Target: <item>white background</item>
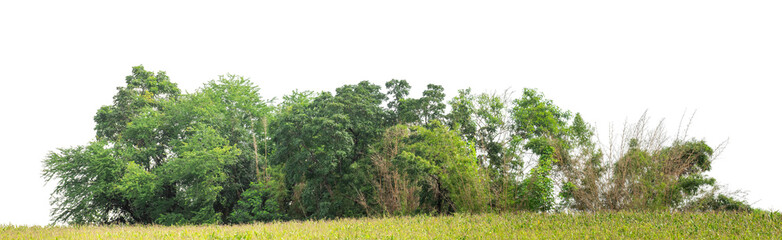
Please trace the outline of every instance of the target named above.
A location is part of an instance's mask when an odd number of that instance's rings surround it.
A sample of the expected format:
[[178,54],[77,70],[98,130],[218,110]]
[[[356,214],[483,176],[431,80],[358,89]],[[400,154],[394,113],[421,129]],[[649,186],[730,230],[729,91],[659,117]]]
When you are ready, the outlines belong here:
[[272,3],[221,2],[212,5],[193,2],[130,1],[121,4],[114,1],[5,1],[0,2],[0,196],[0,224],[48,224],[50,208],[48,198],[54,184],[45,185],[41,177],[42,161],[49,150],[85,144],[94,138],[93,117],[99,106],[111,104],[117,86],[122,86],[133,65],[143,64],[147,70],[163,70],[185,91],[192,92],[204,83],[228,72],[248,77],[260,86],[263,98],[281,97],[294,89],[320,91],[368,80],[380,85],[393,78],[409,80],[418,96],[428,82],[443,85],[450,100],[458,89],[472,87],[474,92],[510,89],[519,92],[523,87],[537,88],[561,107],[581,114],[604,134],[610,126],[636,120],[646,109],[655,121],[664,120],[673,135],[683,113],[697,111],[690,135],[714,145],[729,139],[727,148],[714,163],[710,175],[732,190],[747,190],[747,199],[757,207],[778,210],[782,208],[780,142],[780,82],[782,71],[782,6],[779,1],[666,1],[422,1],[251,1]]

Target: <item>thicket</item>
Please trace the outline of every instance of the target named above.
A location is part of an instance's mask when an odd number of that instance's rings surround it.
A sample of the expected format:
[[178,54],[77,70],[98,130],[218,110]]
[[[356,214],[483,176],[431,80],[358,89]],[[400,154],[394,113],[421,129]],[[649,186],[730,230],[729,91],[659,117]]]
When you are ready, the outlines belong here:
[[752,211],[751,207],[744,202],[718,192],[713,178],[706,176],[716,151],[703,141],[681,137],[668,139],[661,127],[647,130],[648,118],[642,117],[638,123],[625,126],[621,137],[606,147],[596,143],[593,129],[581,116],[562,109],[534,89],[525,89],[517,99],[510,92],[474,94],[467,88],[446,103],[443,86],[429,84],[420,98],[409,97],[411,86],[404,80],[391,80],[382,87],[366,81],[337,88],[334,92],[295,91],[283,97],[281,102],[262,98],[256,85],[241,76],[226,75],[210,81],[193,93],[183,93],[162,71],[153,73],[138,65],[126,79],[126,85],[117,89],[113,104],[101,107],[94,116],[96,139],[86,145],[52,151],[45,159],[43,175],[47,182],[57,182],[52,197],[52,221],[75,224],[110,223],[198,224],[372,216],[504,211],[699,210]]

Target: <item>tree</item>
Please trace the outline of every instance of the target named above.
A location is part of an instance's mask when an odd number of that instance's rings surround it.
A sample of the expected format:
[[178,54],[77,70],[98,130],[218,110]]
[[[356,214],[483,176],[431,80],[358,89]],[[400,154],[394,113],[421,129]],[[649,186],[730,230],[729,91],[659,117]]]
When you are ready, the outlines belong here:
[[476,129],[477,127],[473,116],[475,112],[475,97],[471,93],[471,89],[462,89],[458,91],[458,95],[449,101],[451,108],[451,112],[446,115],[448,125],[451,129],[459,130],[466,141],[475,141]]
[[193,135],[174,150],[177,156],[156,170],[162,185],[175,186],[173,202],[168,208],[173,210],[164,213],[154,221],[161,224],[204,223],[222,223],[222,212],[216,212],[214,205],[222,200],[220,193],[228,179],[225,168],[237,161],[241,151],[230,145],[228,141],[219,135],[216,130],[204,125],[200,125],[191,130]]
[[390,100],[387,105],[389,112],[389,121],[393,124],[399,124],[406,120],[405,112],[407,106],[405,101],[408,101],[407,96],[409,95],[409,91],[411,87],[406,80],[399,80],[393,79],[385,83],[385,87],[387,88],[387,95]]
[[522,97],[514,101],[513,115],[517,133],[523,138],[527,139],[547,136],[560,137],[567,132],[567,125],[572,113],[568,111],[563,111],[550,100],[546,99],[534,89],[525,88]]
[[[555,185],[560,185],[560,189],[569,190],[572,184],[567,181],[556,183],[552,179],[552,175],[567,169],[573,145],[570,136],[570,119],[572,115],[569,111],[563,111],[550,100],[546,99],[543,95],[532,89],[525,88],[521,98],[514,100],[513,115],[515,133],[514,141],[523,145],[523,149],[533,152],[537,157],[537,163],[528,176],[522,183],[519,194],[521,206],[525,209],[539,211],[546,211],[552,209],[555,201]],[[555,166],[560,171],[555,171]]]
[[[465,139],[474,140],[478,161],[491,179],[492,207],[496,209],[526,209],[536,211],[544,211],[552,208],[555,200],[553,195],[556,191],[552,177],[564,169],[563,163],[569,159],[577,138],[585,144],[591,143],[591,138],[584,136],[571,136],[570,125],[570,113],[562,110],[533,89],[525,89],[521,97],[517,99],[512,99],[512,92],[470,95],[469,91],[460,91],[460,95],[451,101],[452,111],[448,116],[453,126],[459,126]],[[588,135],[589,133],[582,121],[578,127],[581,135]],[[531,204],[531,199],[536,199],[537,203]],[[533,167],[527,171],[524,167]],[[549,151],[549,147],[555,148]]]
[[419,100],[420,104],[421,118],[422,124],[426,124],[433,120],[441,121],[444,115],[445,105],[443,102],[445,97],[444,89],[441,85],[429,84],[428,83],[427,88],[423,93],[423,97]]
[[317,218],[326,218],[366,214],[369,208],[365,203],[371,188],[365,168],[369,165],[369,147],[381,135],[384,128],[383,121],[387,113],[379,106],[386,98],[378,86],[365,81],[355,85],[346,85],[337,89],[335,95],[325,92],[316,97],[310,102],[293,104],[279,115],[274,125],[273,141],[277,143],[277,150],[273,156],[275,164],[283,164],[286,187],[293,192],[292,196],[301,196],[299,204],[302,215]]
[[443,121],[445,115],[444,111],[446,106],[444,102],[445,94],[442,86],[428,83],[426,91],[425,89],[422,97],[418,99],[412,98],[406,98],[409,93],[410,86],[406,80],[394,80],[386,82],[387,94],[391,99],[387,104],[389,111],[389,118],[390,124],[404,124],[413,123],[419,125],[424,125],[433,120]]
[[603,163],[602,159],[604,158],[602,151],[598,149],[593,140],[594,136],[594,129],[588,124],[583,119],[579,113],[577,113],[570,128],[569,137],[571,144],[573,148],[569,157],[561,159],[564,160],[558,165],[563,176],[561,191],[559,195],[562,200],[562,207],[580,210],[590,210],[594,211],[602,208],[602,188],[604,184],[600,183],[602,178],[606,172],[606,167]]
[[372,161],[371,173],[374,193],[374,200],[377,204],[377,212],[387,215],[397,215],[412,214],[418,211],[420,203],[422,186],[419,182],[420,173],[406,161],[402,157],[407,145],[411,132],[410,128],[407,125],[399,124],[385,130],[385,131],[379,142],[373,146],[370,158]]
[[[167,102],[175,100],[181,94],[176,84],[171,82],[164,72],[155,73],[144,70],[143,66],[135,66],[132,71],[132,75],[126,77],[126,86],[117,88],[118,92],[114,97],[113,105],[100,107],[94,118],[97,140],[84,147],[78,147],[70,149],[60,149],[60,153],[50,153],[44,161],[44,176],[47,181],[58,180],[52,203],[58,205],[52,213],[54,222],[83,223],[136,222],[136,217],[143,218],[148,216],[132,212],[140,206],[124,198],[128,196],[148,197],[148,191],[140,192],[150,186],[131,187],[126,185],[137,179],[123,177],[126,170],[135,175],[139,175],[138,168],[142,166],[147,171],[165,162],[167,145],[159,143],[166,137],[158,130],[160,113]],[[137,178],[149,179],[145,174]]]
[[284,183],[279,180],[285,180],[274,170],[276,176],[263,181],[251,183],[250,188],[246,189],[241,195],[241,199],[237,202],[236,206],[230,216],[231,222],[238,223],[247,223],[255,221],[267,222],[281,220],[286,220],[289,218],[286,212],[286,205],[288,197],[286,194]]
[[552,165],[558,160],[554,158],[555,154],[555,148],[551,146],[550,140],[539,138],[534,138],[527,143],[524,148],[531,151],[539,156],[536,166],[531,170],[529,175],[523,180],[518,188],[517,195],[518,203],[522,209],[532,211],[546,211],[551,210],[555,202],[554,195],[554,183],[550,176],[552,171]]
[[176,99],[180,91],[175,83],[171,82],[165,72],[160,71],[156,74],[150,71],[146,71],[142,65],[133,67],[132,75],[126,77],[126,86],[117,88],[118,92],[114,97],[114,104],[109,106],[104,106],[99,109],[94,119],[96,123],[95,132],[100,139],[104,137],[110,140],[117,140],[120,134],[133,117],[137,115],[143,109],[148,107],[154,110],[160,110],[162,100]]
[[[224,200],[216,205],[216,210],[221,212],[225,221],[233,210],[235,203],[241,198],[240,193],[250,187],[250,183],[258,180],[258,160],[259,142],[268,151],[274,151],[274,145],[269,139],[268,127],[264,127],[264,123],[273,119],[273,108],[270,103],[262,98],[259,93],[259,88],[248,79],[240,76],[228,74],[207,83],[201,93],[211,100],[217,108],[209,123],[217,130],[219,135],[227,140],[229,145],[234,146],[241,151],[237,161],[227,165],[224,170],[228,180],[224,183],[222,192],[220,194]],[[267,161],[265,153],[262,161]]]
[[609,200],[607,204],[610,209],[657,209],[680,208],[686,199],[694,197],[702,186],[712,186],[716,183],[714,178],[705,177],[702,173],[709,170],[713,151],[705,142],[693,140],[684,142],[676,141],[670,146],[657,150],[645,150],[641,148],[638,139],[631,139],[628,150],[618,161],[614,163],[612,175],[612,184],[607,195]]
[[122,208],[125,213],[129,215],[124,221],[130,223],[152,223],[166,210],[160,206],[159,198],[161,195],[160,180],[156,174],[148,171],[134,162],[127,162],[126,170],[119,182],[114,186],[115,190],[121,197],[123,203]]
[[[241,197],[241,192],[250,187],[250,183],[259,180],[257,165],[259,161],[266,161],[266,159],[258,159],[258,141],[269,151],[273,151],[274,146],[269,140],[268,128],[264,128],[263,120],[272,118],[273,107],[259,96],[259,88],[246,78],[240,76],[227,74],[209,82],[195,92],[181,97],[176,101],[172,101],[165,105],[165,110],[161,117],[163,124],[159,129],[170,136],[159,145],[170,146],[172,150],[193,138],[193,129],[208,128],[214,130],[215,134],[227,141],[225,145],[236,149],[238,154],[235,161],[230,161],[221,166],[220,170],[225,176],[226,180],[220,182],[219,200],[213,203],[214,210],[221,216],[220,221],[227,221],[236,203]],[[169,181],[160,187],[165,190],[165,199],[175,198],[174,186]]]
[[418,175],[420,179],[418,183],[422,185],[421,206],[425,209],[440,213],[465,212],[480,212],[488,206],[488,189],[484,185],[487,181],[479,170],[473,146],[464,140],[455,132],[450,130],[438,121],[434,119],[427,127],[420,126],[412,127],[413,132],[410,137],[410,143],[400,157],[412,167],[412,175]]
[[264,146],[274,147],[268,140],[262,120],[270,117],[273,109],[258,95],[258,88],[245,78],[233,75],[223,76],[206,84],[195,93],[180,95],[179,90],[162,71],[154,74],[139,66],[133,68],[133,74],[126,78],[127,86],[118,88],[113,105],[102,107],[95,116],[97,141],[88,146],[62,150],[49,155],[45,161],[44,175],[48,181],[58,179],[58,190],[53,195],[58,208],[53,214],[55,222],[92,223],[124,222],[133,223],[214,223],[227,221],[242,192],[258,179],[255,169],[257,148],[253,140],[258,138]]
[[376,147],[376,152],[372,157],[375,194],[381,212],[385,214],[405,214],[420,212],[446,214],[456,212],[480,212],[487,209],[489,197],[487,182],[475,160],[475,151],[472,145],[462,139],[458,133],[449,129],[435,119],[426,126],[415,126],[397,125],[388,129]]
[[492,206],[497,209],[518,209],[513,191],[518,185],[523,176],[525,163],[522,155],[524,139],[516,137],[515,126],[512,118],[511,103],[511,91],[506,91],[502,93],[484,93],[474,96],[474,112],[472,118],[476,127],[475,142],[479,162],[486,170],[488,175],[491,179],[491,187],[493,194]]
[[56,152],[50,152],[44,161],[43,176],[47,182],[57,179],[57,185],[53,193],[51,202],[55,207],[52,212],[52,220],[56,222],[65,222],[73,224],[100,223],[106,223],[122,221],[125,217],[121,209],[122,202],[118,193],[113,189],[125,170],[125,163],[117,157],[117,153],[112,149],[108,148],[108,141],[102,140],[91,142],[88,146],[64,149],[60,149]]

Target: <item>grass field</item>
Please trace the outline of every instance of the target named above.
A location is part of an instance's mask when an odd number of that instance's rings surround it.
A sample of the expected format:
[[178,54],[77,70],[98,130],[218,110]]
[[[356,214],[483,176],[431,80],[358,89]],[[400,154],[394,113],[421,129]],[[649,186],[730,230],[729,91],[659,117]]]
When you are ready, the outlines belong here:
[[524,239],[528,238],[561,239],[719,239],[782,239],[782,215],[765,213],[623,213],[568,214],[540,214],[536,213],[426,216],[328,220],[324,221],[298,221],[248,225],[164,226],[73,226],[69,227],[51,226],[1,226],[0,239],[199,239]]

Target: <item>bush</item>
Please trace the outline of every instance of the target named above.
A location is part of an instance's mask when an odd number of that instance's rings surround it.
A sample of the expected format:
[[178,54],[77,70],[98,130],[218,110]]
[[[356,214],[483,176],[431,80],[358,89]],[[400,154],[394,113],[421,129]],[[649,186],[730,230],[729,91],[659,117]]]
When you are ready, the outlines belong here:
[[700,198],[696,201],[690,204],[688,208],[689,210],[708,211],[729,211],[748,212],[752,212],[753,210],[749,204],[742,200],[737,199],[733,197],[722,194],[715,195],[713,194],[709,194]]

